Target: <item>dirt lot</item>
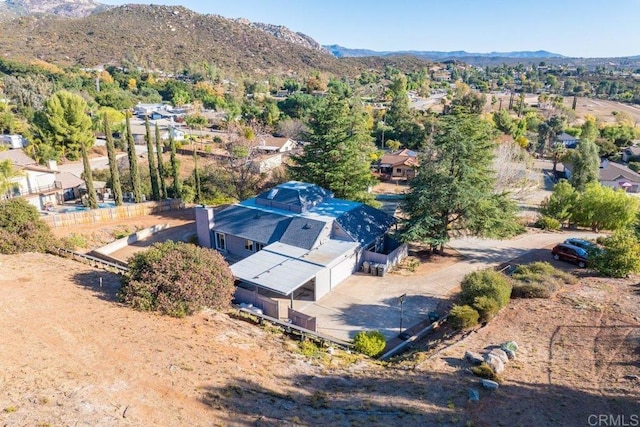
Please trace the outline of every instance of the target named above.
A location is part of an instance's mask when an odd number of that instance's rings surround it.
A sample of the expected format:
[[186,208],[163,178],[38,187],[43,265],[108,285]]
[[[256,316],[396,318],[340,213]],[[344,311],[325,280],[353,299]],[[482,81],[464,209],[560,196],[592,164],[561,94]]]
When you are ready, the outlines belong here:
[[[3,425],[319,425],[467,425],[588,425],[589,414],[635,415],[640,413],[640,287],[636,280],[614,280],[586,277],[551,300],[516,300],[487,326],[461,340],[456,336],[435,354],[419,350],[391,364],[377,364],[340,351],[300,354],[297,343],[269,330],[218,313],[206,312],[183,320],[132,311],[114,300],[120,277],[65,259],[39,253],[14,256],[0,256],[0,286],[4,292],[0,304],[0,363],[0,419]],[[520,345],[517,359],[507,366],[502,387],[494,393],[482,390],[461,359],[466,349],[477,350],[512,338]],[[469,388],[480,389],[480,402],[468,402]]]

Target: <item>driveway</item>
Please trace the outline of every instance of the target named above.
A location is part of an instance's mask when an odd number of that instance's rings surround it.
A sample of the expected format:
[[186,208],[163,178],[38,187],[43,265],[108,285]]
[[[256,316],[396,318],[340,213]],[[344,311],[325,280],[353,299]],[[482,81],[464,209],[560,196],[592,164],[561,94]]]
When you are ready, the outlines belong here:
[[463,277],[470,272],[503,263],[522,256],[531,251],[551,247],[569,237],[575,237],[592,239],[598,235],[590,232],[543,232],[534,230],[514,239],[505,241],[489,239],[468,238],[454,239],[447,245],[464,256],[464,260],[435,271],[421,275],[404,276],[393,274],[380,277],[357,273],[340,284],[330,293],[317,302],[295,301],[294,308],[317,318],[318,331],[345,340],[350,340],[360,330],[379,330],[389,339],[399,334],[401,313],[400,295],[406,294],[402,308],[402,318],[403,330],[419,323],[425,319],[429,311],[435,310],[440,302],[448,299],[458,288]]

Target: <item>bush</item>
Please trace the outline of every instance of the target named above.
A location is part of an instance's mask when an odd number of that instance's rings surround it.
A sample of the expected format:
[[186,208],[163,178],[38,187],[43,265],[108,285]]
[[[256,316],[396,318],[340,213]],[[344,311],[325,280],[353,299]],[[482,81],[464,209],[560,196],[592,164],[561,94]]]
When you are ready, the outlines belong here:
[[465,329],[471,328],[477,325],[479,320],[479,313],[472,307],[468,305],[454,305],[449,314],[448,319],[448,323],[450,323],[454,329],[460,330]]
[[537,219],[535,226],[540,228],[543,230],[555,231],[560,229],[561,225],[560,221],[554,218],[547,216],[542,216]]
[[511,298],[550,298],[551,294],[550,290],[542,285],[529,283],[523,284],[514,285],[512,291]]
[[609,237],[597,240],[605,249],[594,254],[589,260],[592,267],[600,273],[606,276],[618,278],[626,277],[630,274],[640,272],[640,243],[634,234],[624,231],[619,231]]
[[497,313],[501,309],[497,301],[487,296],[482,296],[480,297],[476,297],[474,302],[473,307],[479,314],[479,322],[486,322],[492,319]]
[[22,198],[18,198],[0,202],[0,253],[7,254],[13,254],[27,252],[45,252],[53,248],[55,244],[55,239],[48,225],[41,220],[40,215],[35,207]]
[[640,162],[634,161],[628,164],[629,169],[633,170],[635,172],[640,172]]
[[510,298],[511,288],[511,284],[508,277],[503,274],[492,269],[486,269],[467,274],[463,279],[461,283],[461,300],[462,304],[473,305],[478,297],[486,296],[496,301],[499,308],[504,307],[508,302]]
[[481,365],[475,366],[471,368],[471,372],[480,378],[487,379],[500,383],[503,381],[491,368],[488,364],[483,362]]
[[355,336],[353,341],[355,350],[371,357],[374,357],[380,354],[386,346],[386,340],[383,334],[379,331],[360,331]]
[[119,296],[121,301],[139,310],[153,310],[176,317],[188,315],[204,307],[216,309],[224,309],[229,307],[235,289],[233,276],[227,264],[218,252],[196,246],[192,244],[169,242],[156,244],[146,251],[137,253],[129,261],[129,274],[123,280]]

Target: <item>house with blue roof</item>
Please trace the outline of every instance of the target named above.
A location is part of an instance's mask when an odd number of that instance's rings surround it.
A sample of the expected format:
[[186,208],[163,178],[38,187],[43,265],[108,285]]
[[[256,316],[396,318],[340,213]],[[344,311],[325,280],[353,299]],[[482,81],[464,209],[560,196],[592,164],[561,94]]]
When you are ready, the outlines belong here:
[[396,223],[395,218],[380,210],[359,202],[335,198],[331,192],[314,184],[292,181],[279,185],[256,196],[218,211],[204,206],[196,208],[196,224],[200,245],[218,250],[232,263],[231,269],[241,287],[266,295],[294,298],[301,288],[311,295],[311,299],[317,301],[360,268],[364,262],[377,262],[387,269],[405,256],[408,248],[388,237],[388,232]]

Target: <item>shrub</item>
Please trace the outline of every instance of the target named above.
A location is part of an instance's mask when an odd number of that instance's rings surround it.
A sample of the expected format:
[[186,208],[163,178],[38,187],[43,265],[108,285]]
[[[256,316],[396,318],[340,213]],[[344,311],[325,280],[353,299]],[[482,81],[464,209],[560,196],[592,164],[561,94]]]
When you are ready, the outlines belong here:
[[87,244],[87,238],[80,234],[72,233],[67,236],[61,239],[59,243],[61,247],[66,248],[64,249],[74,250],[78,248],[86,248]]
[[321,353],[319,347],[313,342],[307,339],[300,342],[299,345],[300,352],[305,356],[315,358],[320,357]]
[[529,283],[521,284],[514,285],[512,291],[511,298],[550,298],[551,294],[550,290],[542,285]]
[[508,302],[510,298],[511,288],[511,284],[508,277],[503,274],[492,269],[486,269],[467,274],[463,279],[461,283],[461,300],[462,304],[471,305],[475,303],[477,297],[481,297],[485,296],[495,300],[500,308],[504,307]]
[[449,314],[448,321],[451,324],[453,328],[458,330],[471,328],[477,325],[479,320],[479,313],[472,307],[468,305],[454,305]]
[[379,331],[359,331],[355,336],[353,341],[355,350],[371,357],[374,357],[380,354],[384,349],[386,345],[386,340],[383,334]]
[[604,248],[603,250],[595,253],[590,257],[589,261],[592,267],[600,273],[606,276],[620,278],[625,277],[632,273],[640,272],[640,243],[633,233],[619,231],[609,237],[597,240]]
[[633,170],[635,172],[640,172],[640,162],[636,161],[633,161],[628,164],[629,169]]
[[129,261],[129,274],[123,278],[122,287],[119,293],[120,300],[136,309],[143,310],[156,310],[162,313],[177,317],[188,315],[204,307],[210,307],[214,309],[224,309],[229,307],[235,290],[233,276],[227,264],[218,252],[196,246],[192,244],[169,242],[156,244],[146,251],[137,253]]
[[0,253],[7,254],[13,254],[27,252],[45,252],[51,249],[55,243],[55,239],[48,225],[41,220],[40,215],[35,207],[22,198],[18,198],[0,202]]
[[497,313],[501,309],[497,301],[487,296],[479,296],[481,297],[476,297],[474,302],[473,307],[479,314],[479,322],[486,322],[492,319]]
[[561,225],[557,219],[546,216],[540,216],[536,222],[535,225],[543,230],[555,231],[560,229]]
[[471,372],[477,376],[484,379],[488,379],[500,383],[502,380],[491,368],[488,364],[483,362],[481,365],[475,366],[471,368]]

